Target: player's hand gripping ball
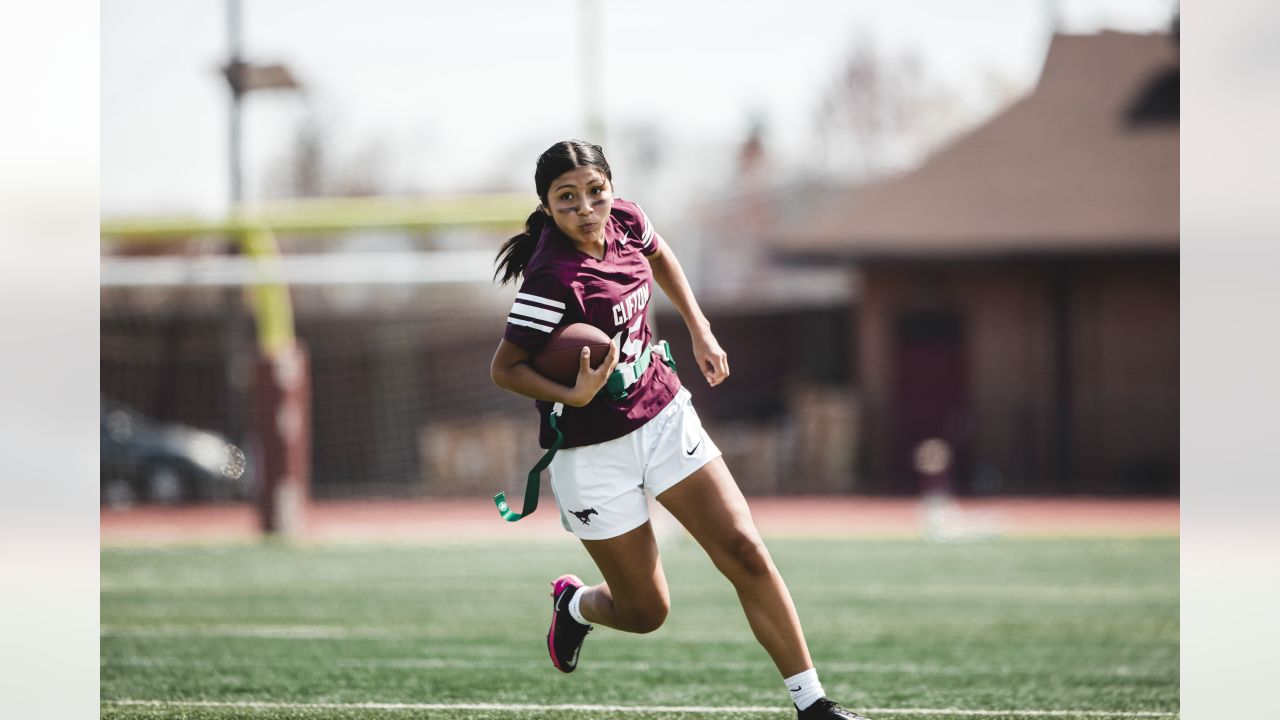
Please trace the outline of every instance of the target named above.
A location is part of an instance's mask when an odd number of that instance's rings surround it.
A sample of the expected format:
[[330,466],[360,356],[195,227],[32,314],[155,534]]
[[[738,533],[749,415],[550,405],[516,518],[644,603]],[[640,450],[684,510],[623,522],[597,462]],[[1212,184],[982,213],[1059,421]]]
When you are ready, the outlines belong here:
[[567,387],[574,387],[578,377],[582,350],[584,346],[590,348],[590,365],[594,370],[605,359],[612,341],[603,331],[592,325],[584,323],[575,323],[555,329],[539,349],[530,356],[529,362],[538,373]]

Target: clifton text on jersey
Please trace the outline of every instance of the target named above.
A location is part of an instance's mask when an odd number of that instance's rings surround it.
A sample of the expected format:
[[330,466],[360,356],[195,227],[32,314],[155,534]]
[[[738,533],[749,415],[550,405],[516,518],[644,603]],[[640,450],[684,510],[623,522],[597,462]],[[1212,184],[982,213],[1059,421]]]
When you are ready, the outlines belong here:
[[642,284],[640,288],[625,297],[623,301],[613,306],[613,318],[616,326],[625,325],[636,313],[644,310],[650,297],[650,290],[648,284]]

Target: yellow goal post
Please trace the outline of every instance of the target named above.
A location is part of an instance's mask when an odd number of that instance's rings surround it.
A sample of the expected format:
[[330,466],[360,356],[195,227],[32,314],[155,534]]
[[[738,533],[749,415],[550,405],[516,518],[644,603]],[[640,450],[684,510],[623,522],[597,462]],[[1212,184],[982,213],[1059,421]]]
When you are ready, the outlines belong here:
[[105,218],[99,227],[103,246],[169,243],[195,237],[223,237],[234,243],[254,267],[253,279],[247,284],[257,340],[258,360],[254,386],[255,409],[252,430],[261,452],[262,477],[257,499],[262,530],[271,535],[292,535],[298,531],[309,500],[310,388],[307,354],[297,343],[288,285],[276,266],[281,254],[275,233],[287,233],[304,238],[374,229],[429,230],[491,228],[506,233],[518,231],[538,201],[524,192],[399,198],[383,197],[306,199],[263,203],[231,212],[226,217],[166,216]]
[[130,244],[173,241],[188,236],[223,236],[238,244],[243,254],[259,264],[262,271],[253,289],[253,311],[260,349],[269,355],[293,342],[292,312],[286,285],[275,278],[271,262],[280,255],[275,232],[325,235],[372,229],[436,230],[452,228],[489,228],[506,230],[521,227],[537,201],[522,193],[504,193],[408,198],[373,197],[304,199],[263,204],[254,209],[234,212],[223,218],[203,218],[196,216],[162,216],[103,219],[100,232],[103,241]]

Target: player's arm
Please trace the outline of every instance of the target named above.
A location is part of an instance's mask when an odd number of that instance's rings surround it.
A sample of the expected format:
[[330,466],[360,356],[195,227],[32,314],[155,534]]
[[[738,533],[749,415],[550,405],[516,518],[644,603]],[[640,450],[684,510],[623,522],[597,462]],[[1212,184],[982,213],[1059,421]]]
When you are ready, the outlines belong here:
[[528,363],[529,353],[515,343],[502,339],[491,362],[490,374],[494,383],[505,390],[536,399],[561,403],[573,407],[582,407],[589,403],[606,383],[618,360],[618,347],[612,343],[604,360],[597,369],[590,368],[590,352],[584,347],[580,359],[579,373],[573,388],[567,387],[540,374]]
[[719,345],[711,331],[710,324],[702,312],[693,294],[686,277],[674,253],[668,245],[663,243],[651,254],[647,255],[655,280],[680,313],[689,330],[695,357],[708,384],[713,387],[724,381],[730,374],[726,354]]

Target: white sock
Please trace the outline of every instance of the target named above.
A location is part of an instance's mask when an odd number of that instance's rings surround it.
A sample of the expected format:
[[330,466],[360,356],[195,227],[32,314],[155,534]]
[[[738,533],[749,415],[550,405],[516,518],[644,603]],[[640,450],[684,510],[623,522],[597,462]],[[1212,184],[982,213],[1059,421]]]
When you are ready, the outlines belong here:
[[581,615],[580,604],[581,600],[585,592],[589,588],[582,586],[574,593],[569,602],[568,610],[572,618],[580,624],[590,626],[590,623]]
[[799,710],[805,709],[824,696],[824,692],[817,675],[816,669],[812,668],[784,680],[786,686],[791,695],[793,701]]

